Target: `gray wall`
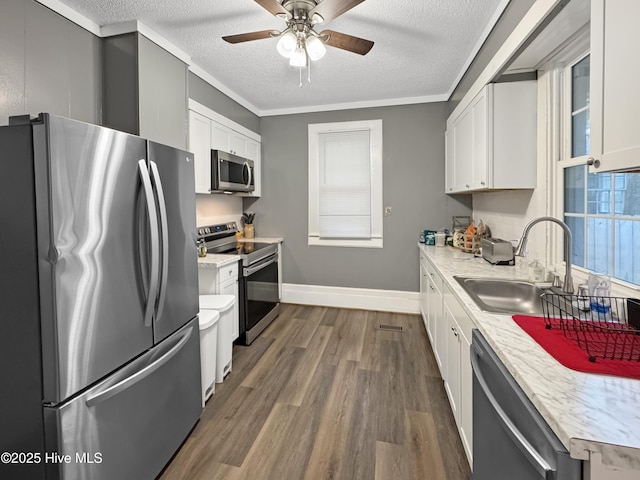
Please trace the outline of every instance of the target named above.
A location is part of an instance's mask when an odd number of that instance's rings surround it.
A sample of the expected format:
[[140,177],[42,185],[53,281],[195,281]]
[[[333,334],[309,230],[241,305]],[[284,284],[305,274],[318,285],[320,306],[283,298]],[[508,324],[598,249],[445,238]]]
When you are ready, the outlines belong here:
[[[446,103],[424,104],[268,117],[261,118],[263,173],[261,199],[244,199],[244,208],[256,211],[256,231],[258,236],[283,236],[283,281],[287,283],[412,291],[419,291],[417,244],[420,230],[426,228],[450,227],[452,215],[470,215],[470,197],[453,198],[444,194],[444,129],[448,111]],[[383,204],[393,208],[392,215],[383,219],[384,249],[307,246],[308,170],[308,124],[373,119],[383,120]]]
[[189,76],[189,97],[214,111],[256,133],[260,133],[260,118],[256,115],[215,88],[190,71]]
[[29,113],[48,112],[92,123],[101,123],[101,88],[100,41],[97,37],[32,0],[0,0],[0,125],[8,124],[8,116]]

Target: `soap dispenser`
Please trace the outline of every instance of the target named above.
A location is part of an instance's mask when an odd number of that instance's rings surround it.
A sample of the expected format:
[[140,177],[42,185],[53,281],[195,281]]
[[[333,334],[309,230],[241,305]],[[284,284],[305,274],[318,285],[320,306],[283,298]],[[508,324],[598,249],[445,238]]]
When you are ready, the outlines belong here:
[[533,260],[528,266],[528,279],[530,283],[540,283],[545,282],[545,267],[537,260]]

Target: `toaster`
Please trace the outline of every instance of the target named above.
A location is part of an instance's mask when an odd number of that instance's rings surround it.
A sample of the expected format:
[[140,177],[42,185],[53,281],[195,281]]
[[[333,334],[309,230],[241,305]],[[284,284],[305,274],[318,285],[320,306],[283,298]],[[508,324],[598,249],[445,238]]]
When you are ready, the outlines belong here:
[[482,257],[491,264],[498,265],[515,265],[514,249],[511,243],[508,241],[496,238],[482,238],[481,242],[482,250]]

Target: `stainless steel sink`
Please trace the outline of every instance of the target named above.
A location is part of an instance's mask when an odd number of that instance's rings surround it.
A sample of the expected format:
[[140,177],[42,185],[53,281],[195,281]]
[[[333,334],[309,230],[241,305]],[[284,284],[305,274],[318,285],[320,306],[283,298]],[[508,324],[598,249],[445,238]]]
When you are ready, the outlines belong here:
[[543,314],[540,295],[546,291],[526,281],[489,278],[453,276],[457,281],[483,311],[505,314],[526,314],[539,316]]

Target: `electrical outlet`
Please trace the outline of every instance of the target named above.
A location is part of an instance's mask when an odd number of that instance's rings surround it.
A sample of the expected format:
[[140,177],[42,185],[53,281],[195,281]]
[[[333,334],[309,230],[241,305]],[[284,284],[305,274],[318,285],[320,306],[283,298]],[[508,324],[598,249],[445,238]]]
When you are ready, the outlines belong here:
[[392,213],[392,207],[390,206],[386,206],[384,209],[384,216],[390,216]]

